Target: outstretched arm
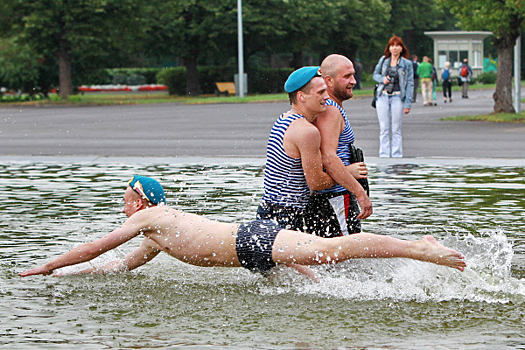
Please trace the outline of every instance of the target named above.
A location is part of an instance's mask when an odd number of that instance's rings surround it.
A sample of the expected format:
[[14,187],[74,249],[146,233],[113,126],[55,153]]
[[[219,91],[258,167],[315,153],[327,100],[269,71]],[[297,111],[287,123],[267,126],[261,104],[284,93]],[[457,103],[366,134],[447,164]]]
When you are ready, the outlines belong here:
[[161,251],[157,244],[149,238],[145,237],[142,243],[138,248],[134,250],[121,260],[112,261],[104,265],[87,269],[81,271],[61,274],[54,274],[54,276],[76,275],[85,274],[97,274],[116,273],[133,270],[145,264],[157,256]]
[[311,279],[316,283],[319,283],[319,279],[316,277],[315,273],[312,269],[307,266],[293,263],[286,263],[285,265],[294,269],[300,273],[305,275]]
[[114,248],[128,241],[139,234],[142,227],[138,219],[139,213],[137,213],[130,218],[119,228],[113,231],[104,237],[91,242],[85,243],[77,247],[49,262],[43,265],[18,274],[23,277],[40,274],[45,275],[50,275],[56,269],[81,263],[89,261]]

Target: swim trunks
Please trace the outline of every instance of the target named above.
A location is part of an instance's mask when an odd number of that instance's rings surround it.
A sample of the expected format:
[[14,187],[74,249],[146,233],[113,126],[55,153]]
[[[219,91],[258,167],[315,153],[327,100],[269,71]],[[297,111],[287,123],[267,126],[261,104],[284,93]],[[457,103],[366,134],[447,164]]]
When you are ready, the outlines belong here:
[[304,215],[306,232],[322,237],[331,238],[361,232],[361,222],[357,217],[360,211],[357,201],[352,193],[347,191],[340,193],[330,193],[316,194],[312,195]]
[[241,224],[238,229],[236,241],[236,251],[240,262],[243,267],[255,272],[259,272],[265,274],[276,265],[272,258],[272,252],[273,244],[277,235],[282,229],[281,227],[274,222],[269,220],[256,220],[245,224]]

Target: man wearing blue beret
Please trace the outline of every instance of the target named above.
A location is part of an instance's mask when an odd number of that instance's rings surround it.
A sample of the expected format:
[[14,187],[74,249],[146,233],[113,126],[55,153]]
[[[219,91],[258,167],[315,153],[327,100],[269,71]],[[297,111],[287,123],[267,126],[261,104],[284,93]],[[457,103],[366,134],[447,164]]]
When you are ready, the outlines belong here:
[[144,236],[142,244],[120,260],[112,261],[104,265],[73,272],[73,274],[100,273],[111,273],[129,271],[144,265],[162,252],[189,264],[206,267],[243,267],[252,271],[267,274],[278,264],[287,265],[316,280],[314,273],[307,265],[332,264],[355,258],[409,258],[447,266],[463,271],[466,265],[462,254],[441,245],[430,235],[415,241],[400,240],[392,237],[365,233],[359,235],[331,238],[314,237],[309,234],[284,229],[269,220],[258,220],[239,225],[215,221],[198,215],[183,212],[167,206],[163,187],[154,179],[142,176],[135,176],[128,183],[124,196],[124,212],[128,218],[121,226],[103,237],[83,244],[42,265],[20,273],[22,277],[53,274],[56,269],[90,261],[108,251],[114,249],[140,235]]
[[326,111],[326,102],[329,98],[325,82],[320,73],[320,66],[307,66],[299,69],[290,74],[284,86],[285,91],[288,92],[292,108],[278,117],[271,130],[267,148],[267,155],[264,184],[264,193],[257,211],[257,218],[274,220],[284,228],[296,230],[304,230],[304,211],[308,203],[311,190],[316,191],[332,187],[335,183],[329,175],[323,171],[322,158],[320,150],[321,138],[319,130],[311,123],[315,116]]

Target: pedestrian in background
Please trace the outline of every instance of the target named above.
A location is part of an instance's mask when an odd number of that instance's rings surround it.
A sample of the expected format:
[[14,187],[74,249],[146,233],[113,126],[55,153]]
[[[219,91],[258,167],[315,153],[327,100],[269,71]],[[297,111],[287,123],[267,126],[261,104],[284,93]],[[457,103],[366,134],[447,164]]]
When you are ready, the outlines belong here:
[[458,75],[462,83],[462,98],[468,98],[468,87],[471,80],[472,74],[473,74],[472,69],[468,64],[468,60],[466,57],[463,61],[463,62],[458,71]]
[[433,66],[429,63],[429,59],[427,56],[423,56],[423,62],[418,66],[417,72],[420,78],[423,98],[423,102],[424,106],[430,106],[432,103],[432,95],[431,97],[432,89],[432,80]]
[[434,65],[433,66],[433,62],[432,58],[429,58],[429,62],[432,66],[432,91],[432,101],[431,105],[436,106],[437,106],[437,102],[436,87],[438,83],[437,71]]
[[393,36],[388,42],[383,55],[380,59],[374,70],[373,79],[379,84],[376,93],[376,107],[380,129],[380,140],[379,157],[403,157],[402,142],[402,123],[404,114],[408,114],[411,108],[414,89],[413,70],[413,63],[408,59],[409,53],[401,38],[397,36]]
[[354,66],[355,68],[355,77],[356,83],[354,87],[354,89],[360,90],[362,88],[361,86],[362,74],[363,70],[363,66],[360,62],[360,60],[361,59],[357,58]]
[[451,90],[452,84],[452,80],[451,73],[450,69],[451,63],[447,61],[445,64],[444,69],[442,73],[442,85],[443,91],[444,103],[447,103],[447,98],[448,96],[449,102],[452,102]]
[[411,58],[413,65],[413,74],[414,86],[413,93],[412,102],[416,102],[417,96],[417,91],[419,84],[419,76],[417,73],[417,69],[419,66],[418,58],[416,55],[412,55]]

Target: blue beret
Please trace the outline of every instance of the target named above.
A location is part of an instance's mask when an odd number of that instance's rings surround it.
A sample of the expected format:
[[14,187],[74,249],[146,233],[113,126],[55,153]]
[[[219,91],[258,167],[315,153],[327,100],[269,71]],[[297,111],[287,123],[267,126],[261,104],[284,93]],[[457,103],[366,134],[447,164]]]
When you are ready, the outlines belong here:
[[166,199],[163,187],[158,181],[149,177],[144,176],[134,175],[132,179],[128,183],[131,188],[136,192],[143,197],[147,199],[152,203],[157,205],[161,203],[166,204]]
[[317,76],[321,76],[320,71],[320,66],[307,66],[296,70],[292,72],[286,81],[284,86],[284,90],[288,93],[294,92],[298,90],[309,82],[312,78]]

